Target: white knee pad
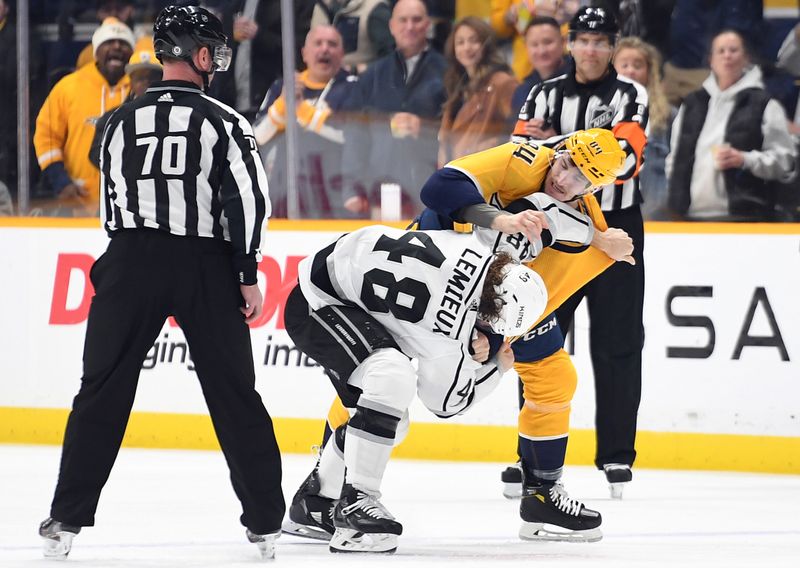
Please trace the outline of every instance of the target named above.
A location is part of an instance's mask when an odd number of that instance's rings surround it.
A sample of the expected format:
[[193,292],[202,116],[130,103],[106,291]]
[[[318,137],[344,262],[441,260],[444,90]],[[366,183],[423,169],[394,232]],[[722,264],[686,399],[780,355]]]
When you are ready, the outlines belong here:
[[409,358],[399,351],[391,348],[383,348],[375,351],[355,369],[347,383],[361,389],[362,393],[358,404],[372,408],[401,418],[411,404],[416,392],[416,373]]
[[367,491],[379,494],[381,481],[392,450],[406,435],[408,428],[408,408],[416,392],[416,373],[408,358],[396,349],[380,349],[375,352],[358,367],[348,382],[362,390],[357,409],[348,426],[345,444],[344,459],[346,466],[346,482]]

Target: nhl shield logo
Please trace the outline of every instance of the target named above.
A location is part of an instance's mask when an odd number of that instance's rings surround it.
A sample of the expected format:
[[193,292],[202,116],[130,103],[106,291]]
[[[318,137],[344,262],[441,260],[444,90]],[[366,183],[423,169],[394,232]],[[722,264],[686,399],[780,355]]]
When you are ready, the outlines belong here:
[[591,117],[587,124],[587,128],[604,128],[610,126],[613,116],[613,111],[609,106],[601,105],[594,109],[593,109]]

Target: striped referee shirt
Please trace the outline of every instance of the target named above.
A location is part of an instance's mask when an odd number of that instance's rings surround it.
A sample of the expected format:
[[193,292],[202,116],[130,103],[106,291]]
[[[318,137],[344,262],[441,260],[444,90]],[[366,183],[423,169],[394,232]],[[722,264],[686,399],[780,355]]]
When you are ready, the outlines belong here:
[[144,95],[118,108],[110,118],[104,131],[101,148],[101,219],[110,237],[121,230],[148,228],[166,231],[174,235],[221,239],[232,243],[234,274],[238,282],[247,285],[255,284],[263,231],[271,211],[267,181],[250,124],[233,109],[206,95],[193,83],[181,81],[165,81],[150,87]]
[[608,74],[601,80],[585,84],[578,83],[575,79],[574,61],[568,73],[534,86],[520,112],[518,122],[514,132],[514,140],[529,139],[524,133],[524,123],[533,118],[542,118],[545,122],[544,130],[551,126],[557,134],[543,143],[551,147],[579,129],[601,128],[612,130],[627,155],[624,172],[617,178],[616,187],[609,184],[595,194],[604,212],[629,208],[643,201],[639,186],[638,173],[642,159],[648,115],[648,97],[644,87],[623,77],[618,77],[615,70],[610,65]]

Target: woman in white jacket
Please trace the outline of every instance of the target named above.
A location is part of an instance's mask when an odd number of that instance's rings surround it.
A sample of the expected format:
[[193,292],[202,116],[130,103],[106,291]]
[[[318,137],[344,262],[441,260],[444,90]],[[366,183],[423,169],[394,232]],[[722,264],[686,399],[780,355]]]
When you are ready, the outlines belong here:
[[778,102],[771,98],[764,88],[759,67],[751,65],[743,39],[737,31],[726,30],[719,33],[712,40],[710,58],[712,73],[699,90],[689,94],[684,101],[674,122],[671,139],[671,152],[666,161],[666,171],[669,181],[669,208],[676,217],[692,220],[770,221],[774,217],[775,191],[770,182],[789,182],[795,174],[796,161],[795,148],[788,131],[785,112]]

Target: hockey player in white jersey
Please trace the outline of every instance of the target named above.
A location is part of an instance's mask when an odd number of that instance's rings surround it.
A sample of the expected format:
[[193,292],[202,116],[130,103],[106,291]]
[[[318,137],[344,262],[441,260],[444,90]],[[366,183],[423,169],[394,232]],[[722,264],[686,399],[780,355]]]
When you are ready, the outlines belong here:
[[292,533],[331,539],[331,551],[394,552],[402,527],[379,501],[381,480],[392,449],[408,431],[408,408],[415,393],[432,413],[445,418],[461,413],[490,393],[513,363],[513,355],[506,340],[486,362],[486,338],[474,339],[478,328],[509,338],[526,332],[541,315],[547,301],[547,292],[539,275],[518,262],[530,260],[556,239],[587,246],[594,237],[593,225],[574,210],[541,193],[529,197],[534,209],[515,214],[514,219],[532,238],[480,229],[468,235],[439,231],[403,231],[379,226],[367,227],[344,236],[299,264],[299,283],[288,298],[285,315],[286,330],[299,348],[323,366],[352,418],[326,445],[317,466],[298,493],[301,523],[289,521],[283,527]]

